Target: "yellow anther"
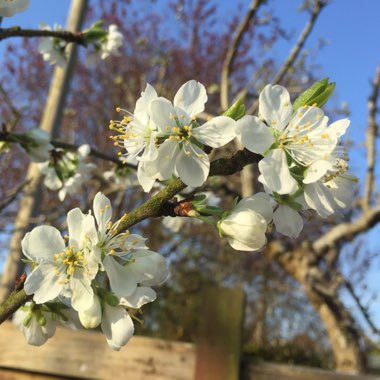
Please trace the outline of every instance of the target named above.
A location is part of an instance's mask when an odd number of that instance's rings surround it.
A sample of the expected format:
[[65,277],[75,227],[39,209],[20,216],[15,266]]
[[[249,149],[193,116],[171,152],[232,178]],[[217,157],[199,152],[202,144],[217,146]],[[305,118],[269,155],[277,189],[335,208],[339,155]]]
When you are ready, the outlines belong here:
[[300,114],[299,112],[297,116],[300,118],[303,116],[303,113],[300,112]]
[[116,112],[121,112],[121,108],[120,107],[116,107]]

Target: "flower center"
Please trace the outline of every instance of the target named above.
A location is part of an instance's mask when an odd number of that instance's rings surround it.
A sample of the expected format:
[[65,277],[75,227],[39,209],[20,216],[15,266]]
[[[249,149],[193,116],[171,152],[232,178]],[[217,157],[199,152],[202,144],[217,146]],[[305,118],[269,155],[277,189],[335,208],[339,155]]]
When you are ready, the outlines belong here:
[[[58,276],[63,273],[67,274],[66,275],[63,283],[68,283],[70,279],[74,274],[76,268],[82,268],[86,269],[87,263],[87,259],[88,258],[84,257],[83,251],[76,251],[74,246],[69,246],[66,250],[58,253],[54,255],[54,262],[56,263],[55,270],[56,270],[55,274]],[[63,265],[63,268],[58,268]]]

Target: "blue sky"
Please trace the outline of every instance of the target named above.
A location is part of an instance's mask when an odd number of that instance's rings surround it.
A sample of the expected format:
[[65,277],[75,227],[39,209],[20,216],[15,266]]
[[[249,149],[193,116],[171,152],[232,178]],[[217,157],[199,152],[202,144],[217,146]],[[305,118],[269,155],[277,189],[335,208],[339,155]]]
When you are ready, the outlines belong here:
[[[374,0],[333,0],[322,12],[311,37],[308,41],[307,46],[311,51],[315,50],[321,37],[329,43],[319,53],[316,58],[317,63],[321,66],[320,73],[321,77],[327,76],[337,83],[335,102],[347,101],[351,112],[351,124],[349,136],[360,149],[352,155],[352,169],[357,170],[357,174],[361,176],[363,172],[359,170],[363,165],[364,150],[361,148],[365,138],[365,130],[367,122],[367,101],[370,89],[370,83],[380,60],[380,36],[379,29],[380,1]],[[10,18],[4,18],[3,27],[18,25],[25,27],[37,27],[40,22],[64,24],[71,0],[30,0],[31,5],[27,11]],[[275,58],[281,63],[286,57],[289,50],[293,45],[308,18],[305,13],[297,12],[297,8],[302,1],[296,0],[276,0],[271,3],[270,7],[281,20],[284,28],[293,35],[290,41],[282,41],[274,47]],[[369,274],[371,289],[380,289],[378,278],[379,268],[375,267]],[[237,5],[235,1],[224,0],[220,2],[224,10],[222,13],[228,14],[228,10]],[[250,0],[242,0],[243,9],[248,7]],[[379,229],[375,229],[368,239],[378,234]],[[376,248],[378,238],[369,242]],[[3,49],[5,44],[0,44],[0,62]],[[158,0],[157,7],[168,0]],[[379,311],[379,307],[375,305],[373,312]]]

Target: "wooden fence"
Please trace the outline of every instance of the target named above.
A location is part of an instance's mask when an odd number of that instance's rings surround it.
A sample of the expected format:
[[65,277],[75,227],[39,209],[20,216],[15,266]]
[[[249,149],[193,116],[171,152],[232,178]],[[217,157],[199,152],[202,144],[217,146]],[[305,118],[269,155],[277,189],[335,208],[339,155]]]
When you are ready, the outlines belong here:
[[240,365],[240,348],[244,298],[241,289],[218,289],[205,290],[202,310],[203,316],[197,344],[168,341],[136,336],[119,352],[112,351],[107,345],[103,334],[92,331],[75,331],[58,328],[55,336],[41,347],[34,347],[27,344],[23,336],[12,323],[7,322],[0,326],[0,379],[15,380],[79,379],[148,380],[318,380],[380,380],[380,377],[362,376],[355,376],[308,368],[262,363]]

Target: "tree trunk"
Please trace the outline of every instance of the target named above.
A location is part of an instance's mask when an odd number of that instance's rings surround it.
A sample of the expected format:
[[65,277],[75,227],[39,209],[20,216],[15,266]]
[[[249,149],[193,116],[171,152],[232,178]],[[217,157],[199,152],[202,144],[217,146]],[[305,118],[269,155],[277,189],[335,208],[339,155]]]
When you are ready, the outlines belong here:
[[[16,277],[20,275],[25,267],[21,259],[22,255],[21,250],[21,242],[27,231],[31,229],[30,220],[38,213],[39,205],[42,200],[41,175],[37,164],[30,163],[26,178],[28,184],[23,193],[24,196],[20,203],[19,211],[16,218],[14,232],[10,241],[9,252],[4,268],[3,275],[0,282],[0,303],[5,300],[14,287]],[[44,111],[40,125],[40,128],[49,133],[53,138],[57,137],[63,113],[63,110],[67,95],[68,89],[76,58],[76,44],[71,44],[68,48],[68,59],[65,67],[63,68],[57,66],[54,71],[53,77]],[[88,0],[72,0],[70,12],[68,17],[67,30],[74,32],[80,30]]]
[[274,260],[285,270],[300,283],[304,286],[306,294],[311,303],[320,316],[328,334],[334,355],[336,366],[336,370],[344,372],[355,373],[364,373],[366,370],[366,363],[359,331],[350,312],[339,299],[338,292],[343,276],[333,268],[321,269],[323,266],[316,260],[316,256],[307,245],[295,249],[291,251],[284,251],[273,244],[265,252],[270,258]]

